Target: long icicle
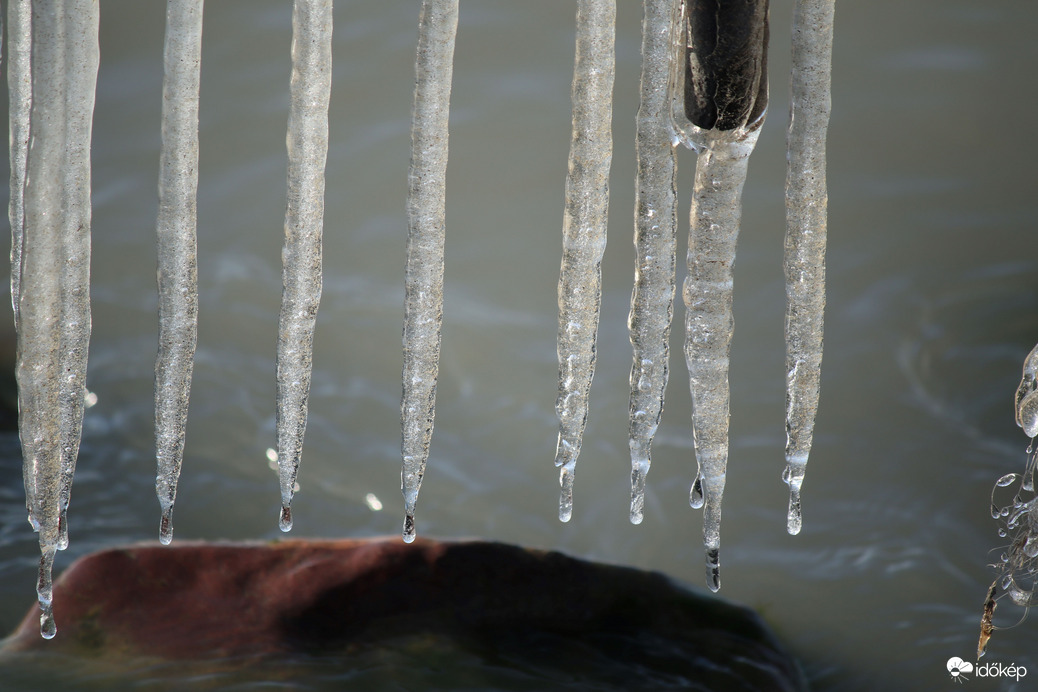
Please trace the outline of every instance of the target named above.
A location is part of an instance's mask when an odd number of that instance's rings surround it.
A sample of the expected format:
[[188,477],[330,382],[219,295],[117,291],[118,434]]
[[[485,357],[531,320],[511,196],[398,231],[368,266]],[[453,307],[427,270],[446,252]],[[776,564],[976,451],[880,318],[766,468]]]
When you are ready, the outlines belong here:
[[448,152],[448,126],[454,50],[458,19],[458,0],[423,0],[420,17],[411,133],[412,145],[407,204],[408,216],[407,260],[405,282],[405,312],[403,334],[401,486],[405,502],[405,517],[402,534],[404,542],[412,542],[416,535],[414,516],[418,496],[425,470],[434,423],[443,303],[443,272],[445,229],[445,183]]
[[690,494],[692,507],[706,506],[703,523],[707,584],[713,592],[720,588],[719,556],[721,511],[728,456],[729,407],[729,354],[734,323],[732,308],[734,261],[741,214],[741,198],[749,160],[766,114],[768,86],[766,72],[768,0],[727,5],[719,0],[688,5],[678,0],[675,11],[676,55],[671,79],[676,137],[698,152],[688,249],[688,272],[683,288],[686,317],[685,357],[689,372],[693,409],[693,436],[699,469]]
[[56,550],[67,547],[66,513],[82,429],[90,322],[89,287],[90,237],[90,142],[98,59],[98,6],[93,0],[65,0],[58,4],[37,4],[32,15],[32,86],[31,145],[28,152],[24,198],[24,226],[20,262],[17,375],[19,387],[20,428],[30,521],[39,534],[41,558],[37,590],[41,612],[41,635],[50,639],[57,632],[52,609],[52,569]]
[[12,232],[11,269],[11,289],[15,328],[18,329],[20,309],[19,300],[24,224],[24,196],[30,131],[29,127],[32,102],[31,54],[32,48],[31,17],[32,13],[31,0],[11,0],[8,7],[7,49],[9,96],[10,188],[9,217]]
[[791,116],[787,139],[785,270],[787,302],[786,318],[787,438],[783,479],[791,488],[786,528],[790,534],[798,534],[802,527],[801,490],[813,436],[814,423],[818,406],[825,298],[825,260],[827,217],[826,161],[825,152],[831,100],[831,62],[835,0],[797,0],[794,7],[793,30]]
[[677,219],[676,214],[676,158],[670,135],[667,85],[671,47],[672,0],[645,0],[643,11],[641,93],[636,136],[637,161],[634,240],[637,254],[634,286],[628,323],[633,352],[631,377],[629,444],[632,462],[631,523],[640,524],[643,518],[645,480],[651,464],[651,445],[661,418],[669,370],[669,341],[675,291]]
[[328,111],[331,93],[333,9],[332,0],[295,0],[293,12],[292,73],[290,90],[291,102],[287,137],[288,159],[288,185],[283,256],[283,294],[279,322],[277,354],[277,449],[282,506],[279,522],[280,529],[287,532],[292,526],[291,506],[302,450],[311,380],[314,330],[322,289],[322,243],[326,163],[328,144]]
[[572,84],[573,124],[566,185],[562,261],[558,288],[559,318],[558,339],[559,385],[556,407],[559,425],[555,465],[560,468],[559,520],[568,522],[572,515],[574,474],[588,412],[588,396],[595,368],[597,333],[601,301],[601,262],[605,248],[608,210],[608,181],[612,152],[611,119],[615,61],[615,0],[578,0],[576,20],[576,43],[574,75]]
[[169,545],[173,535],[172,515],[183,458],[190,389],[197,336],[198,293],[197,288],[196,212],[198,170],[198,118],[203,0],[167,0],[164,71],[157,235],[158,255],[159,335],[155,374],[156,490],[161,509],[159,539]]

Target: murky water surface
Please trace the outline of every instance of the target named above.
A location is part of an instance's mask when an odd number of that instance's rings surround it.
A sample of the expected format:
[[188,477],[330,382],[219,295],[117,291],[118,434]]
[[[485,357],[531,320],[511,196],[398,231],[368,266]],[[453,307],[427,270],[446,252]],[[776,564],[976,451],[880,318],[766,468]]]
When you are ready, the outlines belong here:
[[[837,11],[830,159],[829,293],[821,410],[804,492],[804,531],[794,538],[785,534],[782,234],[790,1],[775,0],[773,7],[771,111],[750,166],[736,279],[730,465],[724,512],[721,595],[757,607],[801,658],[816,690],[950,689],[946,660],[974,656],[983,598],[1000,550],[987,499],[995,478],[1023,468],[1026,440],[1013,423],[1012,400],[1023,357],[1038,339],[1038,207],[1034,171],[1038,4],[944,0],[839,3]],[[634,132],[640,38],[640,3],[620,2],[611,208],[599,357],[571,524],[556,522],[555,320],[574,32],[572,2],[463,2],[457,47],[449,165],[446,308],[436,433],[418,510],[419,533],[434,537],[481,536],[657,570],[702,586],[701,517],[686,504],[694,470],[687,382],[676,329],[667,409],[656,443],[643,525],[628,524],[627,386],[631,355],[625,325],[633,273]],[[291,3],[225,0],[207,4],[202,74],[199,227],[200,327],[186,454],[176,510],[176,538],[277,538],[278,490],[264,452],[274,444],[274,355],[280,288]],[[293,535],[321,537],[372,536],[399,532],[399,384],[408,138],[417,3],[338,2],[325,241],[325,290],[317,327],[314,387]],[[164,3],[102,0],[102,55],[94,140],[94,323],[89,382],[99,401],[87,416],[70,517],[72,543],[57,565],[98,548],[156,537],[151,387],[156,335],[154,246]],[[0,437],[0,630],[12,630],[35,598],[36,538],[25,521],[17,439]],[[441,661],[363,661],[351,674],[322,660],[291,662],[262,676],[300,690],[327,684],[418,689]],[[995,634],[987,660],[1038,668],[1038,622]],[[250,680],[144,668],[129,675],[141,689],[161,688],[170,678],[246,690]],[[460,665],[448,687],[522,686]],[[681,217],[686,220],[695,158],[686,151],[680,162]],[[64,689],[105,687],[108,677],[82,672]],[[1028,689],[1028,683],[975,679],[977,689]],[[57,663],[28,660],[12,681]],[[1005,604],[998,613],[1007,625],[1020,615]]]

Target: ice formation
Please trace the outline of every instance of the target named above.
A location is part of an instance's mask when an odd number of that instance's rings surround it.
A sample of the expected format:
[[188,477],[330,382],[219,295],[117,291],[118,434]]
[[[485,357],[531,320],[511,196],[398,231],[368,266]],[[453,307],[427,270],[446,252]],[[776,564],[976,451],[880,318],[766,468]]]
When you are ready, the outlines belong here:
[[[991,516],[999,522],[998,536],[1011,539],[995,566],[998,575],[989,588],[984,604],[977,654],[979,659],[984,654],[995,627],[992,620],[998,600],[1007,595],[1015,605],[1028,609],[1038,604],[1038,497],[1035,490],[1035,473],[1038,466],[1038,453],[1035,449],[1034,439],[1038,433],[1038,344],[1024,359],[1022,377],[1014,398],[1015,420],[1031,441],[1026,451],[1027,459],[1023,473],[1008,473],[999,478],[992,489]],[[1015,491],[1009,501],[995,497],[1007,487]]]
[[631,377],[629,444],[632,464],[631,523],[638,524],[642,522],[646,478],[651,462],[651,444],[661,418],[669,370],[669,341],[675,291],[677,219],[676,214],[676,158],[670,135],[668,84],[671,47],[672,0],[645,0],[643,17],[641,91],[636,134],[637,161],[634,240],[636,249],[635,281],[628,324],[633,351]]
[[825,151],[830,109],[831,61],[835,0],[797,0],[794,7],[791,85],[791,115],[787,138],[787,167],[786,190],[787,229],[785,247],[787,373],[786,422],[787,438],[783,479],[791,488],[786,528],[791,535],[799,533],[802,523],[800,494],[812,441],[814,422],[818,405],[825,297],[825,262],[827,214],[826,164]]
[[[91,0],[66,0],[48,12],[37,6],[30,19],[24,2],[9,5],[15,60],[10,64],[19,101],[12,110],[12,176],[21,169],[25,176],[12,187],[11,218],[16,224],[21,203],[21,226],[16,228],[13,261],[17,274],[16,308],[18,335],[17,373],[26,501],[30,522],[39,535],[41,558],[37,590],[41,611],[41,633],[48,639],[57,632],[52,611],[51,573],[56,550],[68,547],[66,514],[81,434],[86,390],[85,381],[91,319],[89,297],[90,227],[90,142],[98,59],[98,5]],[[20,146],[25,133],[23,116],[31,106],[31,140],[27,151]],[[25,61],[31,62],[31,90],[26,88]],[[24,167],[15,158],[26,155]]]
[[608,182],[612,153],[611,118],[615,63],[614,44],[616,11],[615,0],[577,0],[576,43],[574,73],[572,84],[573,123],[566,183],[562,259],[558,289],[559,319],[558,338],[559,388],[555,406],[559,427],[555,464],[560,470],[559,520],[568,522],[572,515],[574,474],[588,412],[588,396],[595,368],[596,342],[601,300],[601,262],[605,248],[608,210]]
[[425,470],[434,423],[436,385],[438,373],[443,302],[443,259],[445,235],[445,182],[448,151],[448,125],[454,49],[458,18],[458,0],[423,0],[420,17],[411,134],[412,143],[407,204],[408,225],[403,342],[402,403],[402,458],[401,487],[405,502],[405,517],[402,536],[407,543],[416,537],[414,517],[417,499]]
[[293,12],[292,68],[287,144],[288,154],[287,204],[283,256],[283,294],[279,322],[277,350],[277,454],[282,506],[279,523],[282,532],[292,527],[291,508],[303,443],[312,370],[313,335],[322,288],[322,235],[324,211],[325,172],[328,144],[328,114],[332,76],[332,0],[295,0]]
[[732,311],[733,269],[741,212],[741,198],[749,160],[766,113],[768,88],[766,72],[768,0],[728,5],[721,3],[678,3],[674,25],[676,53],[670,82],[674,136],[698,153],[691,214],[688,250],[688,273],[683,286],[686,334],[685,349],[693,406],[693,436],[699,468],[689,496],[692,507],[705,506],[703,527],[708,587],[715,591],[720,587],[719,564],[721,508],[728,456],[729,398],[728,367],[734,321]]
[[162,110],[162,137],[158,192],[159,199],[157,224],[159,337],[155,373],[156,493],[161,507],[160,542],[170,544],[173,533],[172,515],[183,458],[193,362],[197,338],[198,293],[197,288],[196,205],[198,173],[198,116],[203,0],[175,0],[167,3]]

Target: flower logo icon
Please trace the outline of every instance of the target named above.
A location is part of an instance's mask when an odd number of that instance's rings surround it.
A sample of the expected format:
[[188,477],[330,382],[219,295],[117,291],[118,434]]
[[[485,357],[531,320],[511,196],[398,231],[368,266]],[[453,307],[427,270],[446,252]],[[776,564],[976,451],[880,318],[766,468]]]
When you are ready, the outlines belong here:
[[953,657],[947,660],[946,667],[952,679],[958,682],[968,679],[965,674],[973,672],[974,668],[973,664],[958,657]]

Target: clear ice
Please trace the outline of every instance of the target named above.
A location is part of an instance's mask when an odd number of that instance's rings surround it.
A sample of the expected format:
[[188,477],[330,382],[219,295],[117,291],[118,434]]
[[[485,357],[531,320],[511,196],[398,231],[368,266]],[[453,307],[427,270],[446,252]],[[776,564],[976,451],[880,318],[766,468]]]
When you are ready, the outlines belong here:
[[642,33],[641,86],[636,138],[637,161],[634,240],[636,251],[635,280],[628,323],[633,352],[631,376],[629,444],[632,464],[630,521],[634,524],[642,523],[646,478],[651,462],[651,444],[661,419],[669,370],[669,341],[675,291],[677,218],[676,213],[676,159],[670,132],[668,88],[671,41],[672,0],[645,0]]
[[601,305],[601,262],[605,248],[608,207],[608,182],[612,153],[611,119],[615,61],[615,0],[577,0],[575,65],[571,91],[573,117],[563,224],[563,251],[558,289],[559,321],[558,336],[559,388],[555,406],[559,427],[555,464],[560,470],[559,519],[565,523],[572,515],[574,473],[588,412],[588,396],[595,368],[597,332]]
[[159,337],[155,371],[156,492],[161,510],[159,538],[163,544],[170,544],[173,533],[172,515],[183,458],[193,362],[197,339],[198,294],[197,289],[196,209],[198,172],[198,116],[203,0],[175,0],[167,2],[162,109],[162,139],[158,190],[159,200],[157,224]]
[[[37,8],[31,15],[31,91],[21,88],[11,131],[25,124],[16,120],[29,111],[31,140],[24,166],[25,180],[12,191],[12,217],[16,219],[17,189],[22,189],[22,227],[11,260],[18,277],[16,320],[18,332],[17,374],[25,488],[30,523],[39,535],[41,558],[37,590],[41,611],[41,634],[48,639],[56,633],[52,609],[51,576],[55,551],[68,546],[66,515],[83,423],[87,359],[91,323],[89,297],[90,228],[90,143],[98,58],[98,6],[91,0],[69,0]],[[11,65],[20,86],[26,87],[24,68],[28,15],[23,2],[9,6],[12,30],[19,62]],[[17,141],[11,150],[12,157],[24,155]]]
[[741,213],[741,198],[749,160],[765,117],[767,98],[766,64],[767,2],[748,4],[751,17],[740,16],[727,25],[725,11],[744,11],[719,6],[717,15],[678,0],[674,9],[672,69],[670,83],[673,138],[698,152],[691,213],[687,261],[688,273],[683,285],[686,330],[685,353],[693,405],[692,424],[698,471],[689,496],[691,506],[704,505],[703,524],[707,586],[715,592],[720,587],[719,564],[721,510],[728,456],[729,404],[729,355],[734,323],[732,310],[733,270]]
[[291,503],[295,489],[307,418],[308,397],[311,383],[314,328],[322,290],[322,236],[324,212],[325,172],[328,144],[328,114],[332,77],[332,0],[295,0],[293,11],[292,66],[287,142],[288,162],[287,203],[283,253],[283,293],[279,321],[277,352],[277,458],[282,506],[279,518],[279,529],[288,531],[292,528]]
[[794,5],[791,86],[791,115],[787,138],[786,212],[787,220],[784,256],[787,302],[785,331],[787,344],[786,367],[787,376],[785,469],[782,477],[791,489],[786,530],[791,534],[798,534],[802,525],[800,494],[812,441],[814,423],[818,406],[825,298],[825,257],[827,224],[826,139],[830,112],[831,62],[835,0],[797,0]]
[[416,536],[414,518],[417,499],[424,474],[434,425],[436,384],[438,373],[443,302],[443,259],[445,236],[445,178],[448,154],[448,126],[454,50],[458,19],[458,0],[423,0],[420,17],[411,134],[412,144],[407,203],[408,221],[407,256],[405,280],[405,314],[403,327],[402,455],[401,487],[405,502],[405,519],[402,534],[404,542],[412,542]]

